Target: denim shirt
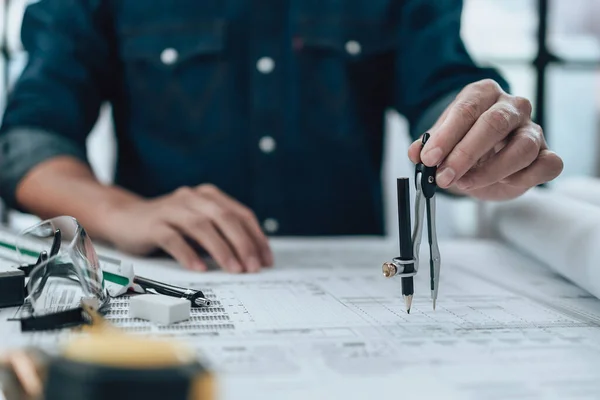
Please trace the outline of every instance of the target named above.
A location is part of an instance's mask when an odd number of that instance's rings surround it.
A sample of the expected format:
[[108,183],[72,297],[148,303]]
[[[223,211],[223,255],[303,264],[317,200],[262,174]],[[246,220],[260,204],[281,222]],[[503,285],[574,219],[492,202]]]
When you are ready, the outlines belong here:
[[42,0],[29,6],[23,20],[22,41],[30,59],[9,99],[0,134],[0,194],[11,206],[18,207],[13,194],[19,181],[36,164],[57,155],[70,155],[86,161],[86,140],[103,102],[111,102],[118,146],[115,183],[148,198],[165,194],[179,187],[211,183],[252,209],[271,235],[383,234],[382,188],[380,178],[385,110],[394,108],[407,117],[415,137],[430,126],[463,86],[488,77],[507,87],[496,71],[476,66],[460,39],[461,0],[252,0]]

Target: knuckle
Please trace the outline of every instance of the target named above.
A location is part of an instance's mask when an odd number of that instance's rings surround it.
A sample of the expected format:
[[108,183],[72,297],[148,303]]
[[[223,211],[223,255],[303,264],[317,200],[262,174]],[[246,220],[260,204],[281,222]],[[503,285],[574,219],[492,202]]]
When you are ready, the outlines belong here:
[[520,159],[521,158],[527,159],[531,161],[535,160],[539,154],[540,146],[539,141],[532,135],[521,135],[517,144],[517,148]]
[[543,128],[539,125],[535,123],[532,122],[530,125],[531,130],[535,136],[536,135],[539,139],[540,140],[542,140],[544,136]]
[[477,159],[473,153],[469,151],[464,149],[462,146],[459,145],[455,147],[454,151],[456,155],[456,158],[460,160],[462,165],[463,163],[466,164],[470,166],[474,165],[477,161]]
[[477,81],[467,85],[468,90],[479,92],[483,94],[490,94],[490,93],[499,95],[502,91],[501,87],[497,82],[492,79],[482,79],[484,80]]
[[502,90],[500,86],[497,82],[492,79],[485,79],[476,83],[477,87],[486,92],[497,93],[497,94],[501,93]]
[[198,186],[197,188],[197,192],[204,195],[210,195],[218,192],[218,188],[214,185],[209,183],[207,184],[203,184]]
[[533,109],[532,103],[527,99],[523,97],[519,96],[515,96],[517,97],[514,97],[514,102],[516,107],[521,113],[527,115],[528,117],[532,117],[531,116]]
[[516,116],[514,110],[509,107],[499,107],[490,110],[484,114],[483,119],[492,130],[497,134],[504,135],[510,132],[513,126],[514,121]]
[[193,190],[189,187],[185,186],[177,189],[174,193],[174,197],[183,200],[187,200],[191,199],[194,195],[194,194]]
[[474,101],[464,100],[457,103],[455,107],[458,112],[462,117],[467,124],[472,125],[477,121],[479,114],[480,116],[478,104]]

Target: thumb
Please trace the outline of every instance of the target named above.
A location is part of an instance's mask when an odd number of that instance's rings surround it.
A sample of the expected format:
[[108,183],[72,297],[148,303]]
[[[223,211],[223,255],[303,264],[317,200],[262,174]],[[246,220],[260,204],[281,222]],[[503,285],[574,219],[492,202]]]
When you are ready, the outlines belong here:
[[415,141],[409,146],[408,152],[408,156],[412,163],[415,164],[421,162],[420,156],[421,152],[421,139],[419,139]]

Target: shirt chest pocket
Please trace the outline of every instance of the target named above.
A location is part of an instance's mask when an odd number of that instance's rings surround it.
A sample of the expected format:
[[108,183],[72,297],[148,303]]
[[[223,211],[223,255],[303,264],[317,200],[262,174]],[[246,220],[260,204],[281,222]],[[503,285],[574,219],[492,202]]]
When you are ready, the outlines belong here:
[[[363,143],[359,132],[365,133],[365,125],[371,125],[373,119],[381,119],[384,108],[389,105],[393,84],[393,56],[396,51],[398,34],[395,30],[396,25],[379,18],[374,19],[350,18],[341,16],[332,18],[308,17],[300,19],[296,24],[294,44],[298,55],[298,71],[301,82],[308,82],[299,87],[300,102],[304,108],[302,114],[305,132],[318,132],[319,139],[341,139],[345,142]],[[315,108],[330,117],[323,118],[313,114]]]
[[192,151],[198,145],[217,140],[225,140],[230,131],[228,124],[232,117],[227,112],[229,89],[228,85],[230,68],[226,54],[225,38],[226,26],[225,20],[216,20],[162,24],[145,27],[136,26],[131,32],[124,31],[119,38],[119,49],[123,74],[123,91],[131,134],[150,135],[159,140]]

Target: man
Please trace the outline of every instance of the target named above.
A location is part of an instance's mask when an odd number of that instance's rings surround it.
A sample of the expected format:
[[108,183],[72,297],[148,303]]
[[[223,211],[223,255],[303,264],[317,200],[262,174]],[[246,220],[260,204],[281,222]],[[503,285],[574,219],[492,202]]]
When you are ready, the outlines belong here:
[[[527,100],[509,95],[506,82],[493,70],[478,68],[466,52],[460,36],[461,0],[249,1],[195,0],[42,0],[29,6],[23,21],[22,39],[30,59],[8,102],[1,132],[0,191],[9,205],[45,217],[66,214],[77,217],[94,238],[107,240],[128,253],[143,254],[162,248],[186,267],[201,270],[207,268],[194,249],[199,244],[228,272],[256,271],[274,262],[265,234],[294,235],[383,234],[382,199],[380,177],[384,110],[393,107],[408,118],[415,142],[410,149],[410,160],[438,166],[437,184],[448,191],[496,201],[517,197],[530,188],[555,178],[562,170],[562,160],[546,147],[542,130],[531,121],[531,105]],[[112,102],[118,145],[118,162],[114,186],[104,186],[96,180],[85,159],[85,140],[104,101]],[[421,152],[418,137],[427,130],[433,136]]]

